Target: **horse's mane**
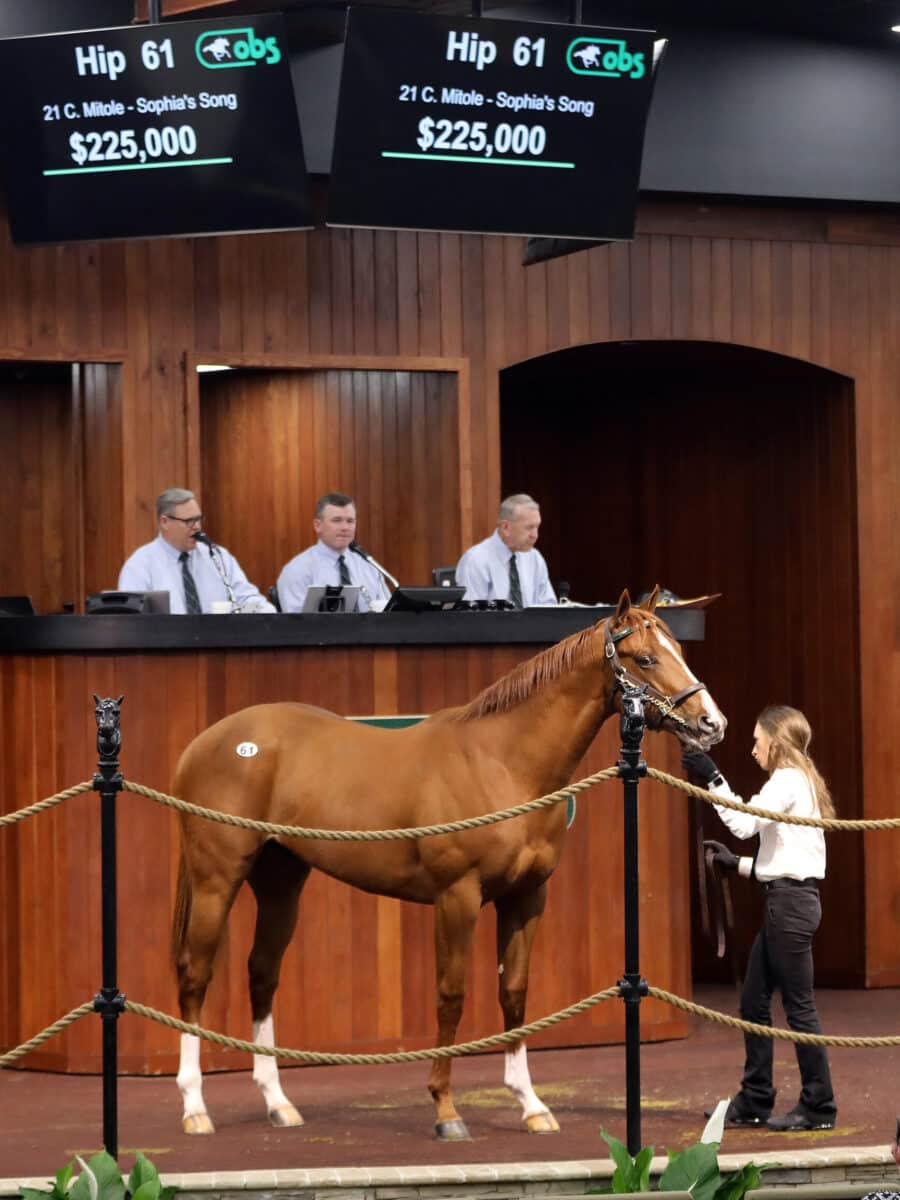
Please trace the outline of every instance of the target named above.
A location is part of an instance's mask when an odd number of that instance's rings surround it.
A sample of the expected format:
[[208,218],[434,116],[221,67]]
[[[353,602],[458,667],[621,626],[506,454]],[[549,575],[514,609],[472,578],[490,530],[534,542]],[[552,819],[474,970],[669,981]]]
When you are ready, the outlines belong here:
[[485,689],[467,705],[445,711],[444,718],[457,721],[470,721],[492,714],[502,713],[516,706],[528,698],[533,692],[575,668],[589,663],[597,657],[596,640],[599,636],[597,626],[590,626],[518,665],[506,675]]

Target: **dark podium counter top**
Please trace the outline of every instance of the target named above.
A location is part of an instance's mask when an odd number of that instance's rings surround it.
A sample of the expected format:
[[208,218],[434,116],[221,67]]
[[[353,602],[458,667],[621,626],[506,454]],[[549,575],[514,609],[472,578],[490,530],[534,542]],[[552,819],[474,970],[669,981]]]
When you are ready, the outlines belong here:
[[[561,607],[508,612],[458,611],[416,613],[319,614],[137,615],[56,615],[25,617],[0,617],[0,653],[8,655],[44,653],[139,652],[317,646],[350,646],[552,644],[613,613],[613,607]],[[659,611],[678,640],[703,640],[706,614],[699,610]]]

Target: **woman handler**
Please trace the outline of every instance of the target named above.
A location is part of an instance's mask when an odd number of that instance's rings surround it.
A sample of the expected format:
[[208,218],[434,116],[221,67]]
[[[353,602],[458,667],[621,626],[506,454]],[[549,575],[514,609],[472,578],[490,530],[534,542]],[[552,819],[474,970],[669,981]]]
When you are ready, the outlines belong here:
[[[741,1018],[758,1024],[771,1025],[771,998],[774,990],[780,990],[789,1027],[798,1032],[821,1033],[813,989],[812,939],[822,919],[818,884],[825,874],[826,857],[824,834],[820,828],[787,824],[716,806],[716,812],[734,836],[744,839],[759,835],[757,856],[739,858],[720,842],[706,842],[720,868],[758,879],[764,890],[764,919],[751,950],[741,1001]],[[771,1117],[776,1093],[773,1083],[773,1040],[759,1035],[745,1034],[745,1067],[740,1089],[729,1104],[725,1120],[735,1125],[764,1125],[779,1132],[830,1129],[835,1126],[836,1110],[826,1049],[820,1045],[794,1044],[802,1083],[798,1104],[781,1116]],[[812,817],[834,817],[834,807],[826,784],[808,753],[812,732],[804,714],[789,706],[772,706],[761,712],[754,729],[753,757],[770,778],[750,803],[773,813]],[[716,794],[737,800],[712,759],[702,752],[686,752],[682,764]]]

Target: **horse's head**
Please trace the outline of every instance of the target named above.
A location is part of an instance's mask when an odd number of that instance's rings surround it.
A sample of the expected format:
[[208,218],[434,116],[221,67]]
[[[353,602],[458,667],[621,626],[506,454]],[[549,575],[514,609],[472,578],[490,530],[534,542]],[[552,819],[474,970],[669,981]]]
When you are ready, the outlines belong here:
[[645,711],[648,728],[667,729],[675,734],[685,747],[707,749],[723,739],[727,721],[702,683],[698,681],[686,664],[679,644],[665,625],[655,614],[659,590],[658,585],[641,607],[632,605],[628,591],[622,592],[615,615],[605,621],[605,653],[618,683],[618,690],[625,685],[646,685]]

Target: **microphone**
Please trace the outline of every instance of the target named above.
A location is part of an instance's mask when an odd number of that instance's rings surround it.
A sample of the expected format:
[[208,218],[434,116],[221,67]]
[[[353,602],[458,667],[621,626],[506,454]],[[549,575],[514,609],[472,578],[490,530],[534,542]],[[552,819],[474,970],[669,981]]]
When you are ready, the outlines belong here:
[[360,556],[371,565],[386,579],[392,584],[394,588],[400,587],[397,579],[392,575],[365,550],[358,541],[354,540],[349,543],[349,549]]
[[570,596],[571,590],[571,586],[569,582],[564,580],[560,580],[557,585],[558,601],[559,605],[567,605],[571,603]]
[[218,547],[206,533],[198,529],[192,535],[195,541],[207,547],[213,564],[223,584],[233,612],[240,611],[236,602],[234,590],[225,570],[223,561]]

